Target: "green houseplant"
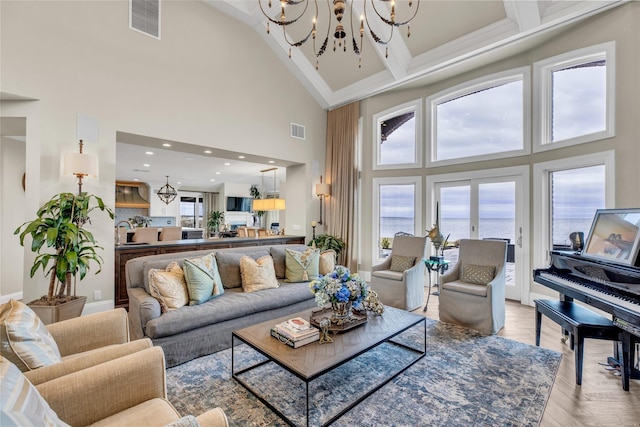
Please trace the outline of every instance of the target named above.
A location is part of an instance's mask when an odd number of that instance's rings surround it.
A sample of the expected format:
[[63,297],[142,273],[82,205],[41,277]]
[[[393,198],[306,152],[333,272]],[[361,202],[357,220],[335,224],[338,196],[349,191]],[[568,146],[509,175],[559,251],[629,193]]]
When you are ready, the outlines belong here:
[[92,233],[82,226],[90,221],[89,214],[96,209],[106,212],[110,218],[114,218],[113,211],[104,204],[101,198],[85,193],[75,195],[71,193],[61,193],[54,196],[37,210],[36,219],[26,222],[16,229],[14,234],[19,234],[20,244],[24,246],[26,236],[32,237],[31,250],[37,254],[30,271],[30,278],[42,267],[45,277],[50,277],[47,295],[28,304],[34,307],[39,306],[56,306],[82,298],[82,307],[86,297],[77,297],[76,292],[77,275],[81,281],[89,270],[92,261],[98,265],[97,275],[103,260],[96,250],[104,248],[99,246]]
[[331,249],[336,252],[336,259],[338,259],[340,252],[344,249],[346,245],[344,241],[340,237],[333,236],[326,234],[321,234],[316,237],[309,242],[308,246],[314,246],[322,251]]
[[224,213],[220,211],[213,211],[209,213],[207,225],[210,232],[211,233],[215,233],[219,231],[220,227],[220,226],[224,220]]

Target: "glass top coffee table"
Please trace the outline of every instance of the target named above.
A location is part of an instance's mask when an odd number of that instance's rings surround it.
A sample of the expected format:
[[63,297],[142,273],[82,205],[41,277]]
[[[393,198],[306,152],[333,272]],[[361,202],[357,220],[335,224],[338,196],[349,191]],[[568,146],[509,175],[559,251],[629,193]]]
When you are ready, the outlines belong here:
[[[426,321],[424,316],[386,306],[383,316],[369,315],[366,323],[343,333],[331,335],[333,343],[322,344],[316,342],[294,349],[270,336],[270,329],[276,324],[297,316],[310,319],[311,310],[268,321],[235,331],[232,335],[232,377],[246,388],[290,425],[310,425],[310,421],[314,421],[314,425],[329,425],[423,357],[426,352]],[[371,370],[381,371],[380,367],[368,366],[358,375],[375,377],[372,383],[357,389],[357,393],[349,394],[354,400],[346,402],[341,397],[330,401],[341,408],[332,408],[327,417],[325,411],[314,411],[316,402],[310,402],[310,389],[317,383],[322,383],[324,376],[337,372],[337,368],[352,361],[367,363],[366,359],[354,360],[376,351],[394,352],[394,364],[389,363],[393,368],[385,372],[383,376],[370,374]],[[280,374],[289,376],[278,385],[284,389],[282,393],[291,393],[295,375],[302,383],[301,388],[304,392],[279,402],[273,397],[279,393],[259,386],[266,379],[260,375],[267,375],[273,364],[278,365]],[[242,360],[247,351],[240,351],[242,342],[259,354],[257,362],[249,356],[250,364]],[[322,394],[331,394],[332,390],[323,390]],[[318,394],[317,390],[312,390],[312,395]],[[375,359],[375,363],[386,361]]]

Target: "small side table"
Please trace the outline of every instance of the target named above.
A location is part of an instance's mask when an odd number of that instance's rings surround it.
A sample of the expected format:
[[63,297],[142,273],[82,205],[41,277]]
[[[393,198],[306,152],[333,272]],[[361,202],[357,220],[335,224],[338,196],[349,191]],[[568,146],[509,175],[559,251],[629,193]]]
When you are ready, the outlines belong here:
[[[428,258],[424,258],[423,261],[428,271],[429,288],[427,300],[424,308],[422,312],[427,312],[428,303],[430,298],[432,285],[431,273],[436,271],[436,282],[434,286],[439,288],[439,278],[449,267],[450,261],[442,259],[443,260],[439,260]],[[432,293],[437,296],[440,293],[436,291]]]

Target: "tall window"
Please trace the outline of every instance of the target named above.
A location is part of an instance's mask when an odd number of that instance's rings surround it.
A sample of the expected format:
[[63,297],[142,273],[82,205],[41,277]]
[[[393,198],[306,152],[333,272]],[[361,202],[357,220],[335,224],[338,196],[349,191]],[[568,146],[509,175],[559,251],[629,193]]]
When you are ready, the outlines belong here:
[[565,247],[570,246],[569,234],[573,232],[583,232],[586,238],[597,209],[605,208],[605,169],[604,165],[586,167],[566,170],[559,170],[550,172],[551,212],[551,233],[553,247]]
[[199,228],[203,228],[203,201],[202,197],[181,196],[180,199],[180,204],[181,226],[186,227]]
[[421,131],[421,100],[416,100],[375,115],[373,120],[375,128],[374,132],[376,148],[374,152],[376,157],[374,164],[376,169],[396,169],[422,166],[421,157],[422,150]]
[[440,93],[428,98],[431,114],[431,151],[430,162],[435,163],[454,163],[523,154],[527,149],[525,145],[525,107],[528,103],[525,99],[525,84],[528,84],[528,70],[520,69],[472,81]]
[[614,136],[613,98],[614,94],[614,61],[615,43],[611,42],[559,55],[534,64],[534,93],[538,94],[534,107],[535,127],[535,150],[543,150],[592,141]]

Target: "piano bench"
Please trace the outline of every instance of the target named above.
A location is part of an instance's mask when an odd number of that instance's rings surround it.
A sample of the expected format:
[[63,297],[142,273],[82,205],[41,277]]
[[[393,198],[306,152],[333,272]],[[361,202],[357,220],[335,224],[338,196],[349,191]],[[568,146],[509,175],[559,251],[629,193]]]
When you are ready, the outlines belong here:
[[601,315],[579,305],[571,301],[549,300],[535,300],[536,314],[536,346],[540,345],[540,335],[542,315],[543,314],[561,326],[565,330],[570,332],[570,347],[575,354],[576,384],[581,385],[582,377],[584,346],[584,339],[586,338],[618,341],[620,336],[621,330],[610,320]]

